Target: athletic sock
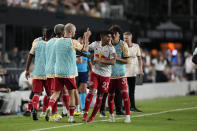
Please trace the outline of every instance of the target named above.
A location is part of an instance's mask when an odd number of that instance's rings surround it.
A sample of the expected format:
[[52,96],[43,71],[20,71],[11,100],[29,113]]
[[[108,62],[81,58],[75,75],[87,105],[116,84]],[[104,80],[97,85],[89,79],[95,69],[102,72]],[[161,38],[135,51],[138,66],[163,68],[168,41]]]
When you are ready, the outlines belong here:
[[76,106],[70,106],[69,108],[70,112],[70,116],[73,116],[74,115],[75,107]]
[[52,108],[52,112],[53,116],[57,111],[58,101],[57,99]]
[[87,112],[88,112],[90,105],[92,101],[92,99],[94,95],[90,93],[88,93],[85,101],[85,107],[84,111]]
[[111,94],[109,93],[108,97],[108,101],[109,111],[110,114],[113,114],[113,110],[114,102],[115,93]]
[[49,98],[46,94],[43,99],[43,105],[42,112],[46,112],[47,107],[48,109]]
[[68,111],[69,109],[69,95],[67,94],[63,94],[62,97],[62,99],[67,109]]
[[33,105],[33,109],[36,109],[37,111],[38,107],[39,99],[39,95],[34,95],[32,101]]
[[93,118],[93,120],[101,106],[102,102],[102,97],[100,96],[101,97],[97,97],[96,102],[93,109],[92,113],[90,117],[90,119]]
[[28,106],[27,111],[31,111],[33,106],[32,104],[32,100],[29,100],[28,102]]

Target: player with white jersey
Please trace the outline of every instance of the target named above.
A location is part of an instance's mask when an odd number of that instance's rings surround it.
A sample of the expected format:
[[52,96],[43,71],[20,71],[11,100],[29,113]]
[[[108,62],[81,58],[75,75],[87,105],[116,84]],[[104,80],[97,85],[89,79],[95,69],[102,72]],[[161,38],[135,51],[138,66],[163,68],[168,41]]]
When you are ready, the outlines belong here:
[[[82,120],[91,123],[96,115],[101,106],[102,102],[103,94],[108,92],[109,82],[110,82],[111,70],[111,65],[114,65],[115,63],[115,55],[116,55],[114,47],[110,44],[111,40],[111,32],[107,31],[105,31],[101,33],[101,41],[99,41],[93,42],[89,47],[90,52],[91,50],[94,51],[94,55],[93,66],[92,71],[90,75],[89,86],[89,92],[87,95],[85,103],[84,115]],[[93,97],[96,91],[97,89],[97,96],[95,105],[91,115],[87,121],[88,114],[88,111]]]

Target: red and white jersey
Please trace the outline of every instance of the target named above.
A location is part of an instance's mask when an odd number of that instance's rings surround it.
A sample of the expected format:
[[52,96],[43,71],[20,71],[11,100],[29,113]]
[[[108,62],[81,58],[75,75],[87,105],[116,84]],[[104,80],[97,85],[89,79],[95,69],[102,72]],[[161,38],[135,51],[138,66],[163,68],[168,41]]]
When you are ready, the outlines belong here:
[[[94,42],[89,45],[89,49],[90,51],[94,51],[94,60],[102,59],[107,60],[114,59],[114,55],[112,54],[116,53],[115,48],[111,45],[107,45],[103,46],[101,45],[101,41],[96,41]],[[111,75],[111,65],[110,65],[99,63],[100,64],[95,64],[92,69],[94,73],[95,73],[104,77],[110,77]]]

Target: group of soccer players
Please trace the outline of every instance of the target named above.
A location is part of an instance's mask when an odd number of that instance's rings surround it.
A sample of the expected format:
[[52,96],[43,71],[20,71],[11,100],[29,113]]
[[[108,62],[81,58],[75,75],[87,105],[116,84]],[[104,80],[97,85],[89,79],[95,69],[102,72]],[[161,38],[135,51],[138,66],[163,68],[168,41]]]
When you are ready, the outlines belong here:
[[[34,65],[34,69],[32,73],[33,77],[33,90],[32,106],[33,104],[32,114],[33,120],[38,120],[37,114],[39,101],[39,98],[45,87],[46,94],[43,100],[43,106],[42,113],[47,121],[51,120],[59,120],[60,116],[56,115],[57,109],[57,101],[62,91],[63,109],[68,110],[69,114],[68,122],[72,123],[76,121],[74,120],[75,102],[75,94],[77,87],[75,79],[78,75],[77,66],[77,57],[76,52],[86,52],[91,51],[93,55],[84,55],[83,53],[79,53],[92,59],[92,67],[88,84],[89,91],[85,99],[85,103],[84,112],[82,120],[87,122],[92,123],[97,113],[101,106],[104,93],[109,93],[108,99],[108,103],[110,116],[110,121],[115,123],[115,119],[113,111],[115,91],[119,87],[123,100],[126,115],[125,116],[125,123],[130,123],[130,102],[128,94],[128,90],[126,74],[126,65],[128,62],[129,52],[127,43],[120,39],[121,34],[121,30],[119,26],[115,25],[112,26],[107,30],[100,33],[100,41],[96,41],[90,44],[89,43],[89,37],[91,36],[91,32],[88,28],[84,33],[82,38],[84,43],[83,44],[72,38],[75,36],[76,28],[74,24],[69,23],[65,25],[59,24],[54,27],[54,32],[51,30],[46,28],[43,32],[43,36],[34,40],[29,55],[27,59],[26,70],[26,76],[27,80],[30,74],[29,69],[32,60],[35,56]],[[96,101],[92,113],[88,118],[88,111],[94,95],[97,93]],[[55,33],[55,37],[54,38],[53,33]]]

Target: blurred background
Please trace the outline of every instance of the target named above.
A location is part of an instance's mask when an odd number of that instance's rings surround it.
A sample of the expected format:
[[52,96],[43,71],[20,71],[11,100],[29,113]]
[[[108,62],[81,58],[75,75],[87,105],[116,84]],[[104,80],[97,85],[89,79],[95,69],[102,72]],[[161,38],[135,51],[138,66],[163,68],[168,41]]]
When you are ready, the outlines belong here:
[[[113,24],[117,24],[121,26],[124,31],[130,31],[133,35],[133,42],[137,43],[141,46],[143,61],[144,77],[143,79],[144,83],[171,82],[180,82],[197,79],[195,64],[191,63],[187,64],[187,59],[191,59],[192,53],[196,46],[197,42],[197,0],[0,0],[0,86],[8,88],[12,90],[19,90],[18,81],[20,73],[25,70],[25,64],[28,52],[34,39],[41,36],[41,28],[44,26],[54,27],[54,25],[60,23],[64,24],[71,22],[75,24],[77,28],[77,37],[89,27],[92,32],[91,41],[95,40],[97,32],[107,29]],[[158,80],[155,72],[157,71],[155,61],[163,61],[165,68],[162,70],[164,75]]]

